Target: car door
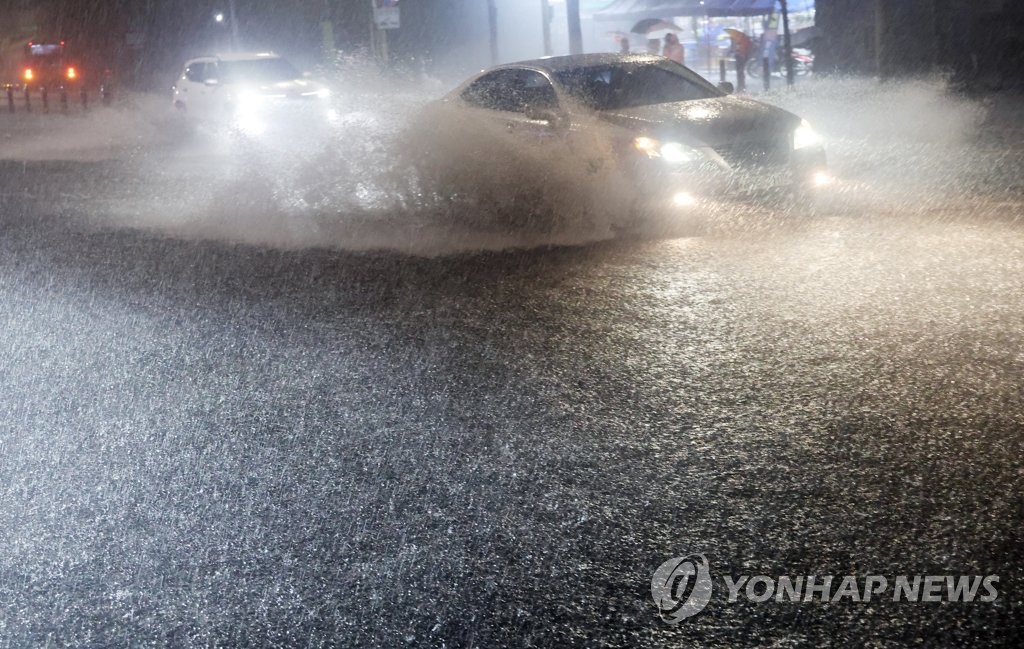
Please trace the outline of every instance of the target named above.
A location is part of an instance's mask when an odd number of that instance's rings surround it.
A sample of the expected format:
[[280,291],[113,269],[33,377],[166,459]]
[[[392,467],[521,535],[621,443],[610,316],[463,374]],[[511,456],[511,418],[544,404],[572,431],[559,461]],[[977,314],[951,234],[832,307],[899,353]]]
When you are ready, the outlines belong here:
[[484,136],[489,138],[489,148],[506,159],[520,163],[519,170],[545,173],[572,165],[571,152],[569,148],[570,120],[560,103],[553,85],[545,74],[531,68],[502,68],[481,76],[462,93],[462,99],[473,108],[476,115],[486,128]]
[[202,84],[205,66],[205,61],[199,60],[191,60],[186,63],[181,75],[176,84],[176,102],[190,112],[195,112],[201,110],[200,104],[202,99],[200,95],[199,88]]
[[462,99],[488,121],[518,137],[534,142],[555,139],[562,134],[567,125],[567,119],[559,104],[558,98],[549,79],[539,71],[526,68],[503,68],[484,75],[475,80],[462,94]]
[[562,104],[551,80],[541,71],[526,67],[498,69],[479,77],[461,93],[462,100],[472,108],[472,119],[467,119],[467,130],[484,144],[480,147],[496,160],[483,160],[477,170],[481,176],[489,172],[495,173],[489,181],[500,187],[516,186],[520,197],[539,191],[545,196],[571,196],[579,181],[590,174],[591,168],[587,160],[579,155],[573,145],[576,135],[570,115]]
[[216,61],[212,59],[197,59],[188,63],[183,74],[182,86],[179,91],[183,94],[182,98],[190,114],[205,118],[213,115],[218,105],[219,93]]

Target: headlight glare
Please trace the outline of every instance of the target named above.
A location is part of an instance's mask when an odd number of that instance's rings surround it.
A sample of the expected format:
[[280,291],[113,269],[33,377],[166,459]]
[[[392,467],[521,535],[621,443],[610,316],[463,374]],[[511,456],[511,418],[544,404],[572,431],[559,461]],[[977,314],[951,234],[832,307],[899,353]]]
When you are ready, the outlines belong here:
[[634,146],[637,150],[647,154],[650,157],[659,157],[659,142],[652,138],[644,136],[635,138],[634,142]]
[[821,137],[805,119],[794,132],[793,143],[794,149],[800,149],[820,146],[824,143]]
[[249,110],[258,106],[264,101],[265,96],[255,90],[249,89],[244,89],[237,92],[234,103],[237,109],[242,111]]
[[661,146],[660,152],[662,159],[671,164],[679,164],[692,161],[695,156],[695,151],[689,147],[677,142],[668,142]]
[[662,142],[653,138],[642,136],[634,139],[634,147],[645,154],[650,158],[660,158],[665,162],[671,164],[679,164],[689,162],[695,159],[698,154],[694,149],[678,142]]

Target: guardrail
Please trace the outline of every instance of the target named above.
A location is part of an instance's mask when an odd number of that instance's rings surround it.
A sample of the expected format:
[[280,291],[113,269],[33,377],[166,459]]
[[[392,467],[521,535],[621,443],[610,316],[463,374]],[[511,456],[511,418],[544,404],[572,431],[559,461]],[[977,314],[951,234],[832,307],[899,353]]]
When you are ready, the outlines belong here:
[[39,109],[44,115],[51,112],[52,95],[55,93],[59,112],[66,114],[70,112],[72,107],[89,110],[91,101],[97,96],[102,105],[110,105],[113,93],[110,85],[101,85],[92,97],[86,87],[74,88],[60,87],[52,90],[44,86],[34,91],[29,88],[10,85],[5,85],[3,89],[6,99],[6,113],[13,114],[19,112],[31,113]]

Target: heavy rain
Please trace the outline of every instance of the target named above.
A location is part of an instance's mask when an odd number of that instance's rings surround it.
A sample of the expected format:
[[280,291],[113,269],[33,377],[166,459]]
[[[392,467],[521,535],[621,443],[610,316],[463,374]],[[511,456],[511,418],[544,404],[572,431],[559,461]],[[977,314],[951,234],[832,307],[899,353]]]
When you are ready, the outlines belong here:
[[1024,14],[1014,3],[919,0],[902,4],[788,0],[443,0],[111,2],[0,0],[0,542],[0,647],[622,647],[1017,646],[1024,630],[1024,42]]

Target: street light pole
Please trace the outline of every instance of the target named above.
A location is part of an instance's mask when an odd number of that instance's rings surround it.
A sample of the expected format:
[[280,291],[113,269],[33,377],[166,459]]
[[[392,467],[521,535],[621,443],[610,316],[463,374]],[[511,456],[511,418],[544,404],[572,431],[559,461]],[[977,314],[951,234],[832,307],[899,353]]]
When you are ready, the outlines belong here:
[[780,0],[783,26],[784,40],[784,53],[786,70],[787,86],[794,86],[794,69],[792,57],[792,52],[791,35],[789,23],[788,4],[788,0]]
[[552,9],[549,0],[540,0],[542,20],[543,50],[545,56],[551,56],[553,52],[551,37],[551,29]]
[[228,0],[230,25],[231,29],[231,41],[232,49],[237,51],[240,46],[240,40],[235,7],[235,0]]
[[496,65],[499,59],[498,40],[497,8],[495,0],[487,0],[488,16],[489,38],[491,61],[491,65]]
[[568,31],[570,54],[583,54],[582,33],[580,10],[580,0],[566,0],[566,6],[568,26]]

